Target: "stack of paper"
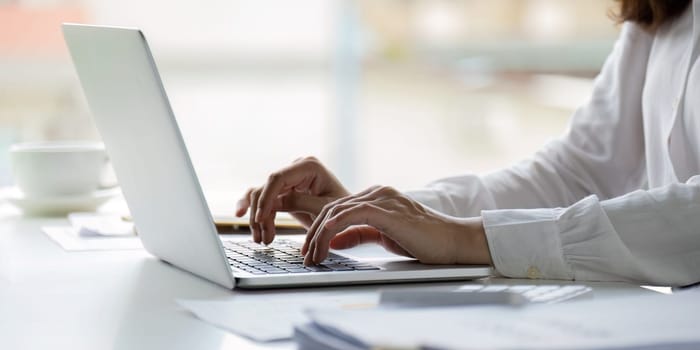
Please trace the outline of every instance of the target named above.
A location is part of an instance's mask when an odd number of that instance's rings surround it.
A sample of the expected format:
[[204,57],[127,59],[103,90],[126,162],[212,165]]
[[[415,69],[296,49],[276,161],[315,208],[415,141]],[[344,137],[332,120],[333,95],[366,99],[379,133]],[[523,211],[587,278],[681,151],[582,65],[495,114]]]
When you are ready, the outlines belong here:
[[344,310],[321,310],[309,311],[311,322],[295,328],[295,337],[300,349],[374,349],[378,348],[405,349],[425,348],[440,349],[646,349],[654,348],[675,349],[700,349],[700,292],[687,292],[674,295],[652,295],[545,305],[534,305],[524,308],[512,308],[500,306],[487,306],[451,308]]

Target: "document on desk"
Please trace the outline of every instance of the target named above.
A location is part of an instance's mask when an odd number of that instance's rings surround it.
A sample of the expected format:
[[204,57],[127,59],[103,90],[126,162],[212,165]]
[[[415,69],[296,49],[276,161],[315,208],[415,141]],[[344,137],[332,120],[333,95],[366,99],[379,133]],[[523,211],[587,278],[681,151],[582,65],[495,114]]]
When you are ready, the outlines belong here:
[[50,227],[42,227],[42,231],[53,241],[66,251],[94,251],[117,250],[134,250],[143,249],[143,246],[139,238],[135,236],[127,237],[87,237],[81,236],[75,228],[70,226],[60,226]]
[[687,349],[700,349],[700,292],[686,292],[674,295],[656,295],[584,301],[546,305],[532,305],[521,308],[511,308],[503,306],[482,306],[453,308],[411,309],[379,309],[350,311],[310,310],[308,315],[312,321],[296,329],[295,339],[301,348],[323,348],[366,349],[374,348],[411,349],[421,348],[444,349],[634,349],[642,348]]
[[322,307],[334,310],[368,308],[376,306],[378,299],[377,293],[373,292],[351,293],[346,292],[340,293],[335,292],[329,293],[283,293],[248,295],[237,295],[233,299],[217,301],[207,300],[177,300],[178,304],[192,313],[201,320],[218,327],[254,340],[263,342],[281,340],[287,340],[292,338],[294,326],[309,321],[303,310],[312,307]]

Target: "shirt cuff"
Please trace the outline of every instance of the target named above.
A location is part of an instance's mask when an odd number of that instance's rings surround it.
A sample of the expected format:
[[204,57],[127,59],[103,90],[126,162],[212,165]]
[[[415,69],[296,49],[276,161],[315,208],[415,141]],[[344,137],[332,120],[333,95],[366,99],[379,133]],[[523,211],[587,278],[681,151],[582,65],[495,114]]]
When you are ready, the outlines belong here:
[[492,210],[482,211],[482,218],[491,255],[496,271],[505,277],[536,279],[540,278],[574,280],[575,276],[574,270],[566,258],[567,252],[575,254],[581,240],[586,240],[586,227],[591,228],[584,223],[598,221],[600,212],[598,199],[594,196],[590,196],[567,208],[540,209]]

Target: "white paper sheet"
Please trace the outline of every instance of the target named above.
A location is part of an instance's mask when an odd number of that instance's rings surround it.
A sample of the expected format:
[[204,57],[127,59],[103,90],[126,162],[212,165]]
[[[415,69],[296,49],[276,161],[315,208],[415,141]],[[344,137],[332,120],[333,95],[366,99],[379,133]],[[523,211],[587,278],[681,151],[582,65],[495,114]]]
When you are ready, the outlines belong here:
[[88,238],[80,236],[73,227],[42,227],[42,231],[53,241],[65,250],[70,251],[122,250],[130,250],[143,249],[143,246],[139,238],[135,236],[125,237],[90,237]]
[[355,339],[357,344],[365,344],[370,348],[413,348],[422,347],[445,349],[626,349],[662,345],[666,348],[683,349],[700,348],[700,292],[688,292],[676,295],[659,295],[586,301],[547,305],[533,305],[523,308],[515,308],[491,306],[423,309],[378,309],[359,311],[340,311],[318,310],[308,312],[314,324],[319,327],[331,338],[341,334],[347,339]]
[[263,342],[279,340],[291,339],[294,325],[308,321],[303,309],[311,307],[319,307],[335,309],[353,309],[373,307],[377,304],[378,295],[374,293],[349,294],[345,293],[316,293],[312,296],[307,293],[297,295],[289,294],[241,295],[229,300],[218,301],[204,300],[177,300],[178,304],[191,312],[200,319],[218,327],[254,340]]
[[79,236],[89,238],[131,237],[136,235],[133,222],[124,221],[121,215],[117,214],[85,212],[76,212],[68,214],[68,220],[76,231]]

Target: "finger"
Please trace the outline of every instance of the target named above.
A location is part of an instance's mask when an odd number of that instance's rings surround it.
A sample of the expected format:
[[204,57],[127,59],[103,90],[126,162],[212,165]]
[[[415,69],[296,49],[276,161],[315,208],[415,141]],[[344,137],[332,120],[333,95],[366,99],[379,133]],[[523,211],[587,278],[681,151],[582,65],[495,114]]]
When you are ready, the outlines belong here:
[[329,211],[337,207],[342,204],[352,203],[369,199],[367,198],[372,197],[375,192],[381,188],[381,186],[372,186],[356,194],[341,198],[325,206],[308,231],[304,245],[302,247],[302,253],[305,257],[304,265],[313,265],[315,260],[314,259],[317,244],[318,230],[325,225],[325,221],[328,216]]
[[323,220],[329,210],[337,203],[339,203],[346,198],[342,198],[329,203],[323,207],[319,214],[315,219],[308,230],[306,235],[304,244],[302,246],[301,250],[301,254],[305,256],[304,263],[307,266],[312,264],[311,254],[310,256],[308,253],[313,247],[313,240],[316,232],[319,227],[323,224]]
[[319,229],[313,254],[312,262],[317,263],[321,262],[327,257],[330,239],[338,233],[343,231],[353,225],[368,225],[374,227],[378,230],[383,232],[387,232],[386,228],[390,225],[392,220],[390,212],[380,207],[368,202],[363,202],[341,211],[336,215],[326,220],[324,226]]
[[267,182],[263,187],[257,207],[256,216],[256,221],[261,222],[271,211],[275,200],[283,189],[289,189],[304,182],[309,177],[314,177],[316,169],[313,162],[299,162],[270,175]]
[[313,240],[318,229],[320,227],[323,225],[325,218],[330,210],[341,204],[347,203],[347,202],[355,200],[359,198],[364,198],[364,196],[371,192],[375,188],[372,187],[361,192],[355,195],[352,195],[340,198],[330,202],[323,206],[319,214],[316,218],[307,232],[306,238],[301,250],[302,255],[306,255],[310,251],[313,246]]
[[261,238],[261,233],[257,223],[254,218],[255,218],[257,207],[257,203],[259,199],[259,189],[253,191],[251,191],[250,196],[250,202],[251,204],[250,209],[251,211],[249,219],[249,223],[251,232],[253,237],[253,241],[260,244]]
[[240,217],[244,216],[250,206],[250,196],[251,192],[256,188],[249,188],[245,193],[245,195],[237,202],[235,216]]
[[375,195],[378,190],[380,190],[381,186],[373,186],[354,195],[347,196],[339,199],[326,205],[307,232],[307,235],[301,251],[305,258],[305,263],[307,266],[313,264],[316,247],[316,243],[318,231],[325,224],[325,220],[327,219],[329,211],[341,205],[351,203],[355,203],[368,200]]
[[272,212],[271,216],[266,219],[260,225],[262,229],[261,236],[263,244],[268,245],[274,240],[275,234],[275,224],[274,222],[276,214],[275,212]]
[[307,231],[304,244],[302,245],[301,252],[305,256],[309,250],[313,238],[318,227],[323,224],[323,219],[326,215],[328,211],[337,203],[340,203],[347,198],[344,197],[328,203],[321,209],[321,210]]
[[315,249],[315,241],[318,229],[324,225],[324,221],[330,211],[337,206],[354,199],[355,196],[348,196],[346,197],[340,198],[325,205],[319,214],[316,218],[307,232],[306,238],[301,250],[301,253],[305,256],[304,263],[306,266],[313,265],[313,253]]

